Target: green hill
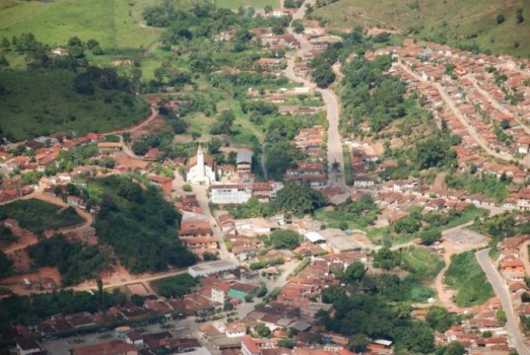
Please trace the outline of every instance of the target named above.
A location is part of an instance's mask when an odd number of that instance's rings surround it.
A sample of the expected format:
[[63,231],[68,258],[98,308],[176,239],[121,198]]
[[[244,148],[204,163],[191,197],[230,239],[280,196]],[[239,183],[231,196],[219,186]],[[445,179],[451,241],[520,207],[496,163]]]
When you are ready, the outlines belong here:
[[[493,53],[503,53],[530,58],[530,1],[522,0],[367,0],[339,0],[332,3],[328,0],[317,0],[322,4],[331,3],[317,8],[311,15],[315,18],[325,20],[330,27],[338,29],[350,29],[357,25],[361,26],[366,29],[379,28],[397,30],[402,34],[413,35],[417,38],[483,51],[489,50]],[[517,23],[516,14],[518,9],[523,9],[524,21]]]
[[148,103],[132,95],[113,90],[104,90],[96,88],[94,95],[80,95],[74,89],[74,72],[63,70],[42,71],[38,70],[31,71],[10,71],[0,72],[0,126],[3,132],[2,136],[7,136],[17,141],[41,135],[75,129],[80,135],[89,131],[104,132],[120,127],[126,126],[141,119],[148,111]]

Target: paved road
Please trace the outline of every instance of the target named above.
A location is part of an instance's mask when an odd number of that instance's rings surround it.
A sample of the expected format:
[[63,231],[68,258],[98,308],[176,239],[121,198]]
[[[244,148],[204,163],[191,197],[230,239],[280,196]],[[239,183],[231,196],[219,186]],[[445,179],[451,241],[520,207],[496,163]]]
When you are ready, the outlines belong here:
[[[302,34],[298,34],[293,31],[292,27],[288,27],[288,32],[294,36],[300,44],[300,48],[295,55],[288,56],[288,65],[285,70],[285,74],[290,80],[301,83],[308,87],[315,88],[321,95],[326,107],[327,117],[329,125],[327,146],[328,168],[329,172],[328,185],[334,187],[347,188],[344,175],[342,171],[344,167],[344,162],[341,137],[339,131],[340,109],[339,101],[334,92],[330,89],[325,89],[317,88],[315,84],[308,79],[297,76],[293,70],[296,57],[301,57],[309,52],[313,49],[312,45]],[[313,0],[306,0],[293,16],[293,20],[302,19],[305,14],[308,5],[313,4]],[[331,168],[336,161],[340,167],[340,171],[335,171]]]
[[[285,271],[274,281],[270,280],[266,280],[265,283],[269,292],[273,291],[276,288],[285,286],[288,282],[289,275],[291,274],[301,261],[295,259],[280,266],[281,269]],[[261,302],[262,299],[256,298],[250,303],[243,303],[237,307],[238,317],[241,319],[245,317],[249,313],[254,310],[256,305]]]
[[514,311],[510,294],[508,290],[507,284],[498,272],[492,263],[488,255],[491,248],[487,248],[479,251],[476,254],[477,260],[484,271],[497,296],[500,300],[503,308],[506,314],[507,321],[506,326],[507,332],[513,345],[516,349],[519,355],[530,355],[530,350],[524,342],[524,337],[518,327],[519,321]]
[[209,205],[209,199],[207,194],[208,190],[208,186],[193,186],[193,194],[194,192],[201,208],[211,224],[214,236],[216,238],[219,245],[220,253],[220,258],[223,260],[230,260],[237,261],[232,253],[229,253],[224,242],[223,238],[223,234],[220,228],[217,224],[217,222],[210,210]]

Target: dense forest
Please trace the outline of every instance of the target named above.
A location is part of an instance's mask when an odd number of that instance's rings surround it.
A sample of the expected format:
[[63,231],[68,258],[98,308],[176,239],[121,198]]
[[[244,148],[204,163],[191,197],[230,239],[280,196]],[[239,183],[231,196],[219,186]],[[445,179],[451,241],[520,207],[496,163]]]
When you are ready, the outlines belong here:
[[99,241],[112,247],[121,264],[133,273],[152,272],[167,270],[168,265],[175,267],[185,267],[196,263],[196,257],[188,250],[184,246],[178,237],[178,228],[181,217],[180,213],[170,204],[164,200],[159,190],[152,186],[143,187],[126,177],[112,176],[92,181],[89,185],[89,194],[91,199],[100,206],[100,210],[96,217],[95,226]]

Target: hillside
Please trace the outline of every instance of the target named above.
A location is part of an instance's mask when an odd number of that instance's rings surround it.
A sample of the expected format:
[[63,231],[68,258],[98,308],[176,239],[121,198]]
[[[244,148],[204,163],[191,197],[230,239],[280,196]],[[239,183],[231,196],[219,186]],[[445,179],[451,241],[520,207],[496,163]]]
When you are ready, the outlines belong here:
[[[464,46],[470,48],[477,48],[481,51],[489,50],[495,53],[504,53],[519,56],[530,57],[530,2],[523,0],[446,0],[442,1],[430,0],[339,0],[316,9],[311,15],[315,18],[326,20],[329,26],[336,29],[351,29],[357,25],[361,26],[366,29],[377,28],[396,30],[404,34],[411,34],[420,39],[424,39],[456,46]],[[517,9],[523,9],[523,16],[525,20],[521,23],[517,23],[516,18]],[[500,15],[504,16],[505,21],[499,24],[496,18]]]
[[157,31],[139,26],[136,20],[137,12],[143,8],[145,0],[133,0],[129,1],[115,0],[93,0],[89,1],[75,0],[33,1],[13,0],[0,0],[0,36],[10,38],[14,35],[31,32],[37,35],[39,40],[50,45],[64,44],[70,37],[77,36],[84,41],[93,38],[98,39],[104,49],[134,49],[147,47],[159,37]]
[[103,90],[96,88],[94,95],[80,95],[74,89],[74,72],[63,70],[43,71],[24,71],[0,72],[0,81],[2,89],[0,93],[0,126],[4,135],[18,141],[40,135],[49,134],[60,131],[75,130],[80,134],[91,131],[104,132],[120,127],[126,126],[142,118],[148,111],[148,104],[144,101],[129,94],[112,90]]

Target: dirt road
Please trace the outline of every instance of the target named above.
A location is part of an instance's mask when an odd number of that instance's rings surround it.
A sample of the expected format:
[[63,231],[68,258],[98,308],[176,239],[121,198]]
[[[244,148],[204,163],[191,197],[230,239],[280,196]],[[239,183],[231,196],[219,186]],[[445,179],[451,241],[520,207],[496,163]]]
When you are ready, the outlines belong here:
[[112,131],[113,132],[108,132],[108,134],[122,134],[127,132],[131,133],[143,128],[150,124],[158,115],[158,110],[153,107],[151,107],[151,113],[148,118],[143,121],[137,125],[124,129]]

